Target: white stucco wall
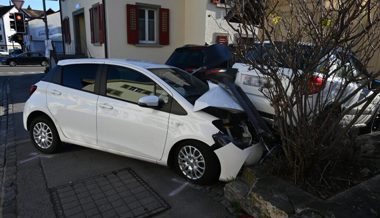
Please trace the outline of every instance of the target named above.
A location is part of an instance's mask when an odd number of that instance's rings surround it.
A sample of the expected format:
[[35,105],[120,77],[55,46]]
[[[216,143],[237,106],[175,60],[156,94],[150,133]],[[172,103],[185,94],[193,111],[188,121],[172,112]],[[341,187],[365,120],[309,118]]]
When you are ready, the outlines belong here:
[[[185,40],[185,33],[184,29],[186,29],[184,15],[185,7],[184,0],[140,0],[136,1],[126,0],[114,0],[106,2],[106,17],[107,31],[108,49],[109,57],[114,58],[118,58],[139,59],[152,61],[163,64],[174,50],[174,49],[183,45]],[[161,8],[169,8],[170,41],[169,45],[133,45],[127,43],[127,23],[126,4],[135,4],[137,3],[161,6]]]
[[[212,4],[210,1],[207,1],[207,5],[206,14],[205,20],[206,26],[204,34],[205,40],[208,44],[214,44],[216,39],[216,35],[228,35],[229,39],[229,44],[233,44],[236,40],[236,33],[228,24],[224,17],[225,17],[227,12],[225,6],[221,4],[219,5]],[[236,27],[238,25],[236,24],[232,24]]]
[[[62,18],[69,17],[70,22],[71,40],[70,44],[65,43],[65,48],[66,54],[75,54],[75,38],[73,12],[80,11],[82,8],[84,11],[85,22],[86,32],[86,40],[87,48],[89,52],[89,56],[100,58],[104,58],[105,56],[104,48],[104,44],[100,45],[96,45],[91,43],[91,36],[90,21],[89,10],[94,4],[103,2],[100,0],[67,0],[62,2],[61,3],[61,8]],[[110,0],[106,2],[111,2]]]
[[204,45],[206,41],[204,36],[206,29],[205,23],[206,15],[206,11],[207,5],[209,1],[207,0],[184,0],[185,4],[185,25],[183,26],[185,33],[185,40],[183,44],[187,44]]

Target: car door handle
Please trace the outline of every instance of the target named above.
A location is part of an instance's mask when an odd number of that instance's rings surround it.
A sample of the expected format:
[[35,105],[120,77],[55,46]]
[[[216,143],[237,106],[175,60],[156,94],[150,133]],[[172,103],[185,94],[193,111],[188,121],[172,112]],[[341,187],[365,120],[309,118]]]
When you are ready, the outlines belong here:
[[50,93],[54,95],[61,95],[62,93],[60,91],[56,90],[52,90]]
[[106,109],[111,110],[114,108],[110,105],[105,103],[101,104],[99,104],[99,107],[103,109]]

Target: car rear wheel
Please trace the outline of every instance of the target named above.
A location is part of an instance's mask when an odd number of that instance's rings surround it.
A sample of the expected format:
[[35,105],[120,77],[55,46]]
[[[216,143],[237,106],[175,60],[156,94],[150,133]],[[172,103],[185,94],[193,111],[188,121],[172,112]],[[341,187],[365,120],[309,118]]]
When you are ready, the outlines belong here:
[[46,67],[49,65],[47,61],[42,61],[41,64],[41,66]]
[[13,67],[17,65],[15,61],[11,61],[9,64],[12,68]]
[[174,165],[179,174],[194,183],[199,184],[209,184],[215,182],[219,178],[220,172],[220,167],[218,159],[215,153],[206,145],[200,142],[192,141],[186,141],[179,146],[176,151],[175,156]]
[[58,133],[54,125],[50,120],[45,117],[37,117],[32,121],[30,126],[29,129],[31,138],[34,145],[37,149],[44,153],[48,153],[48,154],[57,152],[59,147],[60,147],[61,141],[60,141]]

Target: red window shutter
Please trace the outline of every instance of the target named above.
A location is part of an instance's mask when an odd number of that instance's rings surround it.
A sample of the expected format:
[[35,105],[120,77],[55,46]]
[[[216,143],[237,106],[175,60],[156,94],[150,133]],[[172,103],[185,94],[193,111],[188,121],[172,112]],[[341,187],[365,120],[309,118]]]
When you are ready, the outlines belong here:
[[228,36],[220,36],[220,35],[216,37],[216,43],[221,44],[229,45],[228,44]]
[[138,7],[135,5],[133,5],[127,4],[126,15],[127,13],[127,36],[128,44],[138,44],[139,40],[138,31]]
[[63,32],[64,42],[70,44],[71,42],[70,29],[70,25],[69,18],[65,18],[63,21]]
[[169,18],[170,20],[169,13],[169,9],[164,8],[160,8],[159,13],[159,41],[160,45],[169,45],[169,37],[170,33]]
[[105,42],[105,21],[104,10],[104,6],[105,5],[101,4],[98,9],[99,15],[99,43],[101,43],[101,44]]
[[94,30],[94,15],[93,8],[91,8],[89,9],[90,17],[90,21],[91,37],[91,43],[95,43]]

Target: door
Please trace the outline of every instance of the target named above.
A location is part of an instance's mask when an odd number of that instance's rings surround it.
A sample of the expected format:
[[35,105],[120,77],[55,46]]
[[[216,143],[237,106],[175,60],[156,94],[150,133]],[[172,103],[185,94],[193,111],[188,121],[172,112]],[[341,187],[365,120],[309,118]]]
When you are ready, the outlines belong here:
[[42,62],[42,55],[38,53],[30,53],[29,62],[28,60],[29,64],[36,65],[40,65]]
[[22,54],[21,54],[15,58],[14,58],[16,63],[19,65],[28,65],[30,63],[29,56],[30,58],[30,53],[24,53]]
[[[167,108],[170,103],[169,98],[169,94],[149,78],[140,72],[125,67],[109,65],[107,68],[106,81],[104,89],[104,96],[100,96],[98,102],[98,112],[97,116],[98,130],[98,146],[135,156],[156,160],[161,159],[165,144],[167,135],[169,116]],[[139,98],[148,95],[158,95],[162,101],[161,107],[157,108],[152,108],[142,107],[137,104]]]
[[95,94],[96,79],[99,64],[73,64],[73,65],[62,66],[62,79],[61,84],[50,83],[47,89],[47,103],[49,111],[53,114],[53,117],[66,138],[78,142],[77,143],[96,146],[96,106],[99,95]]
[[87,55],[86,35],[85,17],[83,11],[82,11],[74,14],[74,24],[75,34],[74,32],[75,38],[75,50],[77,55]]

